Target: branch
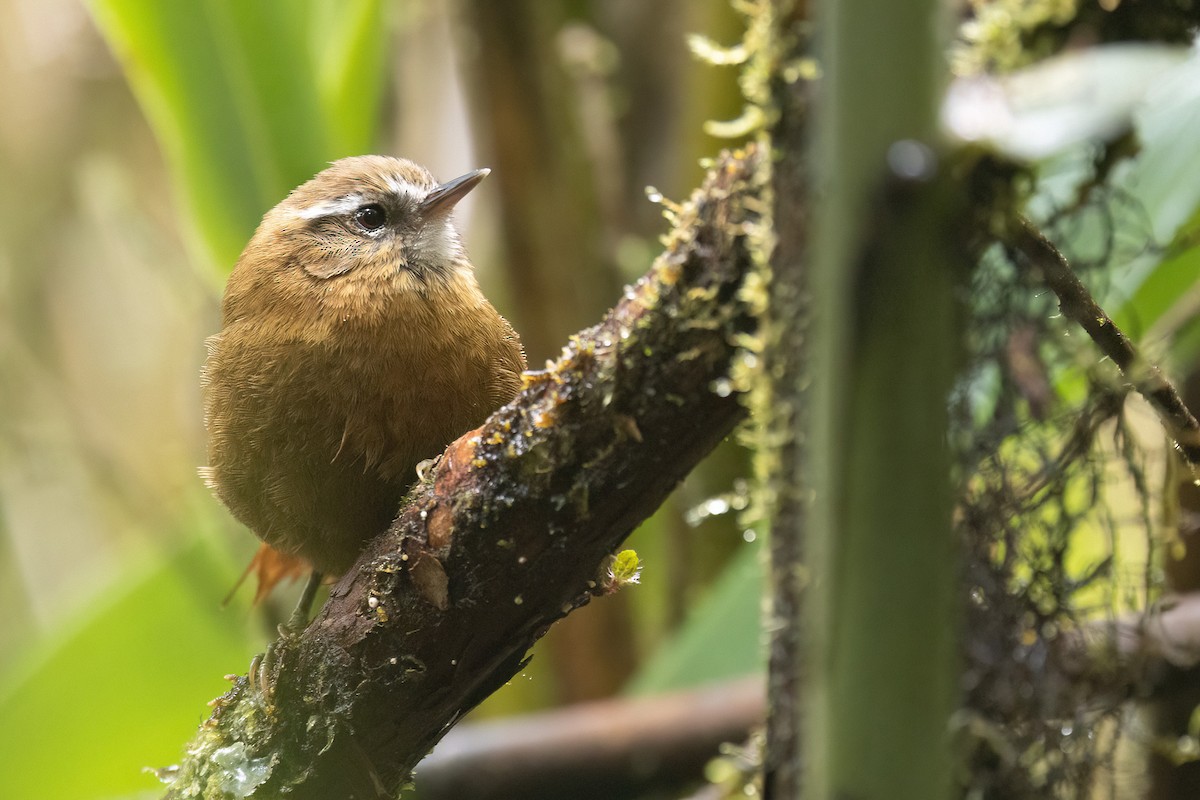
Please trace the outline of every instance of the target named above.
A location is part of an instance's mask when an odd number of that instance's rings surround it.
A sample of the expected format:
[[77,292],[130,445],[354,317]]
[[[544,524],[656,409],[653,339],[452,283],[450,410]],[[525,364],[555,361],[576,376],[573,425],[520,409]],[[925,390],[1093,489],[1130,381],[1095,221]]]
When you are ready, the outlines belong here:
[[[1096,621],[1066,632],[1055,649],[1064,669],[1068,690],[1048,704],[1046,717],[1068,717],[1082,708],[1095,707],[1098,700],[1105,697],[1168,698],[1180,692],[1182,687],[1195,687],[1195,672],[1200,666],[1200,591],[1167,598],[1144,612],[1131,613],[1110,621]],[[1191,680],[1180,680],[1190,674]]]
[[[693,780],[719,743],[744,740],[751,726],[761,721],[764,708],[761,678],[750,678],[670,695],[582,704],[565,709],[458,727],[417,767],[416,786],[423,800],[447,798],[536,798],[633,796]],[[1195,683],[1195,673],[1200,664],[1200,592],[1173,597],[1145,613],[1132,613],[1114,620],[1092,622],[1065,633],[1053,652],[1062,660],[1067,680],[1062,693],[1049,693],[1044,719],[1047,724],[1095,705],[1098,697],[1131,697],[1173,700]],[[711,787],[695,797],[726,797],[724,791]]]
[[1065,258],[1050,241],[1027,220],[1022,220],[1013,235],[1011,245],[1041,272],[1046,283],[1058,298],[1063,314],[1083,327],[1102,352],[1111,359],[1136,389],[1154,408],[1182,456],[1194,470],[1200,466],[1200,427],[1174,387],[1156,367],[1145,360],[1135,346],[1098,304],[1072,270]]
[[176,798],[233,794],[292,798],[394,798],[415,765],[456,721],[520,670],[528,649],[558,619],[613,587],[605,574],[609,555],[746,413],[726,379],[737,339],[755,324],[737,297],[750,267],[744,229],[753,219],[755,155],[724,155],[688,203],[674,211],[675,228],[655,266],[597,326],[574,337],[557,362],[527,376],[518,398],[448,447],[433,476],[414,488],[391,529],[369,543],[356,565],[332,590],[328,602],[304,633],[275,643],[262,668],[236,680],[191,744],[166,796]]
[[581,799],[642,796],[656,787],[660,792],[695,782],[707,761],[717,756],[721,743],[746,740],[752,727],[762,722],[765,705],[762,678],[754,677],[667,695],[592,702],[537,714],[463,726],[450,733],[417,769],[416,786],[421,800],[486,800],[518,797],[533,800],[568,797]]
[[[808,205],[812,190],[808,155],[810,83],[786,70],[771,70],[768,84],[775,117],[768,137],[777,156],[771,163],[772,205],[770,228],[775,239],[769,258],[773,289],[764,317],[765,358],[770,412],[757,417],[772,446],[759,454],[769,486],[770,558],[768,591],[768,708],[763,769],[764,796],[786,798],[803,795],[801,730],[802,664],[805,648],[804,590],[809,577],[801,565],[806,563],[810,506],[802,487],[807,486],[805,438],[795,433],[806,429],[806,409],[812,391],[809,383],[811,348],[806,338],[813,317],[810,302],[813,291],[806,268],[810,254]],[[808,1],[774,2],[770,30],[773,43],[761,57],[799,62],[811,48],[805,30],[809,20]]]

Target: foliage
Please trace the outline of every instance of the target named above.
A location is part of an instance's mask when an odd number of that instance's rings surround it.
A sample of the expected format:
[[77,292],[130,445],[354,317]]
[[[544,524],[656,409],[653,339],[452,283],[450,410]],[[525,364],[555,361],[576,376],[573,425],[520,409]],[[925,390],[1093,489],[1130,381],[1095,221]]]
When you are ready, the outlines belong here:
[[[193,261],[208,285],[195,286],[175,264],[157,263],[163,283],[196,305],[208,304],[263,211],[328,161],[347,154],[386,149],[379,131],[391,63],[399,56],[388,44],[397,13],[376,0],[244,3],[218,0],[187,4],[121,0],[94,0],[87,6],[121,64],[170,168]],[[178,747],[205,714],[201,701],[222,691],[221,674],[242,669],[261,642],[260,610],[218,607],[221,595],[235,582],[238,566],[225,550],[234,536],[217,505],[192,490],[148,526],[149,543],[134,541],[135,562],[114,569],[108,594],[52,624],[40,640],[24,641],[0,681],[0,711],[21,766],[0,778],[0,796],[110,796],[155,784],[138,770],[176,761]],[[670,560],[678,551],[660,524],[636,545],[648,570],[645,582],[619,594],[636,597],[640,623],[635,642],[648,652],[671,650],[657,636],[673,615],[662,606],[689,607],[692,590],[674,597]],[[704,652],[681,669],[679,683],[743,672],[757,666],[754,627],[759,587],[751,580],[738,590],[736,631],[747,636],[746,648],[726,649],[718,668]],[[549,662],[542,655],[496,705],[511,710],[549,701],[555,690]],[[711,551],[691,565],[688,584],[700,586],[724,565],[712,557],[728,550],[710,522],[698,532],[673,531]],[[691,145],[675,154],[678,192],[699,175]],[[73,714],[95,723],[62,725],[54,736],[27,736],[28,728],[50,729],[47,721]],[[110,232],[137,248],[141,219]],[[95,763],[76,758],[69,770],[56,768],[63,752],[93,753]],[[706,79],[691,110],[703,114],[711,91]],[[533,45],[535,52],[555,54],[553,36],[544,36]],[[651,160],[655,181],[670,186],[662,160]],[[182,377],[184,399],[194,395],[194,367]],[[144,205],[160,216],[168,205],[147,195]],[[649,253],[661,224],[655,221],[641,249]],[[182,470],[192,481],[196,456],[189,450]],[[123,689],[141,680],[147,691],[127,697]],[[586,70],[570,92],[589,90]],[[658,211],[643,202],[638,208],[653,220]],[[135,164],[143,171],[156,160],[151,154]],[[122,529],[116,534],[132,541],[141,533]],[[203,333],[195,334],[194,349],[200,352]],[[413,3],[405,19],[423,12]],[[697,123],[688,137],[699,140]]]
[[232,0],[174,3],[151,0],[91,0],[92,12],[121,61],[176,175],[176,185],[185,200],[208,262],[229,270],[263,212],[334,158],[371,151],[376,140],[384,82],[385,17],[381,0],[273,0],[249,3]]
[[[1000,243],[986,252],[969,286],[970,358],[955,395],[953,435],[961,500],[956,521],[968,558],[963,600],[968,612],[964,708],[955,720],[965,785],[983,796],[1089,797],[1099,776],[1111,773],[1124,700],[1080,683],[1063,643],[1083,627],[1148,608],[1163,590],[1161,543],[1173,537],[1157,509],[1177,502],[1162,437],[1153,418],[1130,397],[1128,382],[1056,308],[1056,301],[1023,255]],[[1200,204],[1192,175],[1200,166],[1194,117],[1200,108],[1193,85],[1197,54],[1164,67],[1159,51],[1123,51],[1160,73],[1117,128],[1133,131],[1104,140],[1087,140],[995,179],[1023,189],[1006,214],[1029,214],[1052,236],[1091,289],[1155,358],[1173,355],[1179,368],[1190,369],[1197,350],[1184,338],[1171,351],[1171,333],[1190,325],[1197,253],[1189,225]],[[1094,54],[1064,55],[1061,66],[1076,72],[1057,97],[1058,125],[1086,124],[1078,100],[1103,79],[1081,66]],[[1102,80],[1104,97],[1121,96],[1120,80],[1137,80],[1137,69]]]
[[[333,158],[374,149],[383,99],[386,16],[379,0],[242,3],[231,0],[171,4],[137,0],[96,0],[89,8],[121,60],[171,166],[195,245],[194,259],[215,287],[230,267],[264,211]],[[152,515],[159,541],[183,540],[177,548],[145,548],[106,585],[104,594],[54,621],[52,635],[25,645],[0,678],[0,719],[4,719],[3,748],[12,766],[0,776],[0,795],[7,797],[106,797],[155,784],[141,769],[176,761],[179,747],[203,716],[203,698],[223,692],[221,676],[244,666],[262,634],[247,624],[247,614],[220,607],[220,593],[235,582],[238,570],[222,546],[225,541],[212,501],[198,502],[199,480],[170,511]],[[126,233],[135,244],[137,229]]]
[[[194,730],[203,708],[193,702],[207,696],[215,697],[227,688],[220,677],[248,659],[244,628],[193,586],[227,583],[233,575],[227,560],[201,539],[163,563],[154,561],[126,574],[121,584],[74,618],[60,620],[59,636],[24,652],[22,661],[0,683],[0,718],[3,722],[3,749],[10,766],[0,774],[0,795],[12,798],[56,797],[61,798],[110,797],[137,787],[154,786],[142,768],[170,763],[178,757],[178,747]],[[194,692],[192,707],[179,702],[181,692]]]
[[[1159,501],[1166,478],[1156,466],[1166,451],[1117,376],[1082,335],[1056,316],[1055,302],[1015,255],[997,247],[978,264],[967,296],[969,360],[951,402],[959,497],[956,525],[970,560],[959,593],[970,619],[964,644],[966,704],[954,722],[962,763],[972,768],[962,781],[987,795],[1082,797],[1109,758],[1120,697],[1061,708],[1049,700],[1082,696],[1052,657],[1063,632],[1142,607],[1161,591]],[[378,148],[389,52],[389,12],[379,0],[203,0],[194,3],[90,0],[89,7],[125,70],[172,170],[198,265],[212,289],[231,266],[262,211],[332,158]],[[8,660],[0,685],[5,753],[16,767],[0,775],[0,796],[110,796],[153,784],[136,769],[168,763],[205,710],[193,701],[221,691],[220,674],[243,666],[255,641],[232,614],[216,612],[212,587],[228,587],[237,567],[211,547],[214,509],[190,507],[178,512],[192,519],[182,547],[154,552],[113,579],[116,590],[55,622],[55,634]],[[1015,194],[1013,205],[1049,231],[1119,323],[1154,357],[1184,371],[1200,353],[1197,298],[1200,294],[1200,60],[1193,52],[1138,95],[1125,135],[1082,143],[1002,177]],[[758,619],[762,579],[757,545],[741,549],[708,594],[675,592],[668,576],[678,555],[662,521],[634,542],[645,566],[644,581],[611,599],[638,598],[636,637],[650,656],[627,690],[635,693],[664,690],[761,668]],[[1174,0],[1095,4],[1061,0],[980,0],[953,56],[959,73],[1008,72],[1042,60],[1072,41],[1187,42],[1196,14]],[[752,101],[736,123],[709,128],[741,136],[773,121],[761,111],[771,60],[754,61],[753,38],[729,51],[697,38],[693,47],[706,58],[740,69]],[[579,68],[566,96],[619,105],[643,96],[596,90],[609,77]],[[536,683],[539,702],[550,696],[547,659],[538,657],[509,699]],[[671,602],[689,611],[689,620],[669,637],[659,637]],[[589,116],[589,147],[612,133]],[[691,167],[698,145],[667,142]],[[1099,88],[1105,102],[1121,89],[1119,73]],[[620,239],[622,250],[653,249],[646,240]],[[607,207],[632,214],[630,201],[608,197]],[[788,67],[816,77],[814,61],[804,60]],[[642,157],[659,172],[663,159]],[[1085,61],[1071,63],[1087,80]]]

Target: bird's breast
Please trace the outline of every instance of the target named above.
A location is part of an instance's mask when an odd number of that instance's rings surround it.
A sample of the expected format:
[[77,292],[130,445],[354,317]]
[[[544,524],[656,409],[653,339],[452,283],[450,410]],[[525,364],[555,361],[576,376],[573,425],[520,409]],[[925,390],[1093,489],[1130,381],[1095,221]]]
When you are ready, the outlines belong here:
[[496,351],[500,316],[488,305],[476,307],[437,296],[405,296],[392,299],[384,312],[358,318],[350,316],[329,330],[327,340],[315,344],[325,352],[319,370],[332,378],[328,387],[330,414],[344,419],[337,456],[360,459],[390,480],[408,480],[417,461],[437,454],[455,437],[482,422],[494,404],[490,392],[498,362]]

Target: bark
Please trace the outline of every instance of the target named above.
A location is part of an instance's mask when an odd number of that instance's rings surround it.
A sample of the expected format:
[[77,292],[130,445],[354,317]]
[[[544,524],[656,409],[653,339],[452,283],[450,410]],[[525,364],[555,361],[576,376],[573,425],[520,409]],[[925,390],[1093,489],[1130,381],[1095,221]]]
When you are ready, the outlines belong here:
[[[577,111],[584,99],[564,65],[564,43],[571,24],[567,3],[523,0],[496,3],[489,0],[465,0],[459,4],[461,52],[471,65],[464,73],[472,91],[472,128],[489,164],[494,166],[506,284],[513,289],[509,302],[531,364],[542,364],[558,350],[563,336],[598,317],[621,291],[614,255],[624,221],[614,215],[614,204],[606,200],[605,179],[621,172],[611,153],[598,153],[590,145],[592,137],[606,129],[606,120],[592,120],[589,126]],[[559,702],[572,702],[610,695],[630,676],[636,664],[631,612],[625,597],[592,609],[556,630],[540,648],[549,655]]]
[[448,448],[434,472],[412,492],[391,530],[369,543],[356,566],[333,588],[329,601],[303,633],[277,641],[260,668],[237,679],[193,740],[167,794],[168,798],[241,796],[305,798],[394,797],[418,762],[457,720],[521,669],[528,649],[552,623],[596,596],[616,590],[605,568],[612,552],[746,412],[725,379],[739,337],[753,329],[754,321],[737,297],[750,265],[744,230],[753,217],[755,157],[743,153],[721,156],[701,189],[675,215],[675,228],[655,266],[597,326],[574,337],[557,362],[541,373],[530,373],[518,398]]
[[459,727],[450,733],[417,769],[415,781],[420,800],[503,800],[508,797],[538,800],[639,797],[654,789],[669,797],[673,790],[697,782],[707,761],[717,756],[720,744],[747,740],[751,727],[761,722],[765,705],[761,678],[757,676],[667,695],[583,703],[563,709]]
[[[607,797],[640,795],[653,788],[678,787],[694,780],[719,743],[743,741],[765,712],[761,677],[752,677],[658,697],[613,700],[456,728],[417,769],[416,784],[422,799],[504,797]],[[1148,610],[1109,621],[1097,621],[1065,633],[1053,655],[1062,662],[1071,691],[1058,696],[1045,706],[1046,719],[1067,718],[1105,698],[1136,696],[1184,715],[1174,736],[1185,733],[1200,666],[1200,591],[1174,597]],[[772,791],[782,791],[784,770],[766,773]],[[1174,786],[1190,786],[1191,774],[1170,774]],[[1191,761],[1184,772],[1193,773],[1197,763]]]
[[[809,190],[805,155],[808,144],[808,82],[779,70],[773,73],[769,91],[777,115],[770,131],[771,146],[777,155],[772,161],[771,180],[774,247],[769,258],[772,288],[765,321],[767,374],[770,384],[770,414],[764,414],[769,452],[766,477],[771,508],[769,607],[769,700],[763,781],[766,800],[801,797],[802,781],[801,763],[803,624],[802,600],[808,516],[804,493],[806,479],[802,465],[802,431],[810,386],[805,380],[810,288],[804,267],[808,245],[806,196]],[[803,32],[807,11],[806,2],[777,2],[771,35],[782,61],[802,59],[808,44]]]

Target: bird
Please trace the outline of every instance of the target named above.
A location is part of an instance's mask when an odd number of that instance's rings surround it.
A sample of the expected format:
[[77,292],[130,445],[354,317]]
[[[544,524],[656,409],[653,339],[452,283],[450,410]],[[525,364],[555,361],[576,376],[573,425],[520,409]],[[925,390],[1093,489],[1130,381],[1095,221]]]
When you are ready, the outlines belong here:
[[[440,184],[426,168],[406,159],[371,154],[340,159],[298,187],[266,214],[233,268],[223,296],[221,330],[209,338],[201,377],[208,458],[201,475],[219,500],[263,542],[251,565],[260,578],[259,596],[292,565],[313,571],[300,604],[310,603],[322,576],[340,576],[352,567],[367,540],[387,529],[419,467],[516,395],[526,363],[519,335],[483,295],[451,215],[453,207],[490,173],[482,168]],[[289,625],[304,623],[299,606]]]

